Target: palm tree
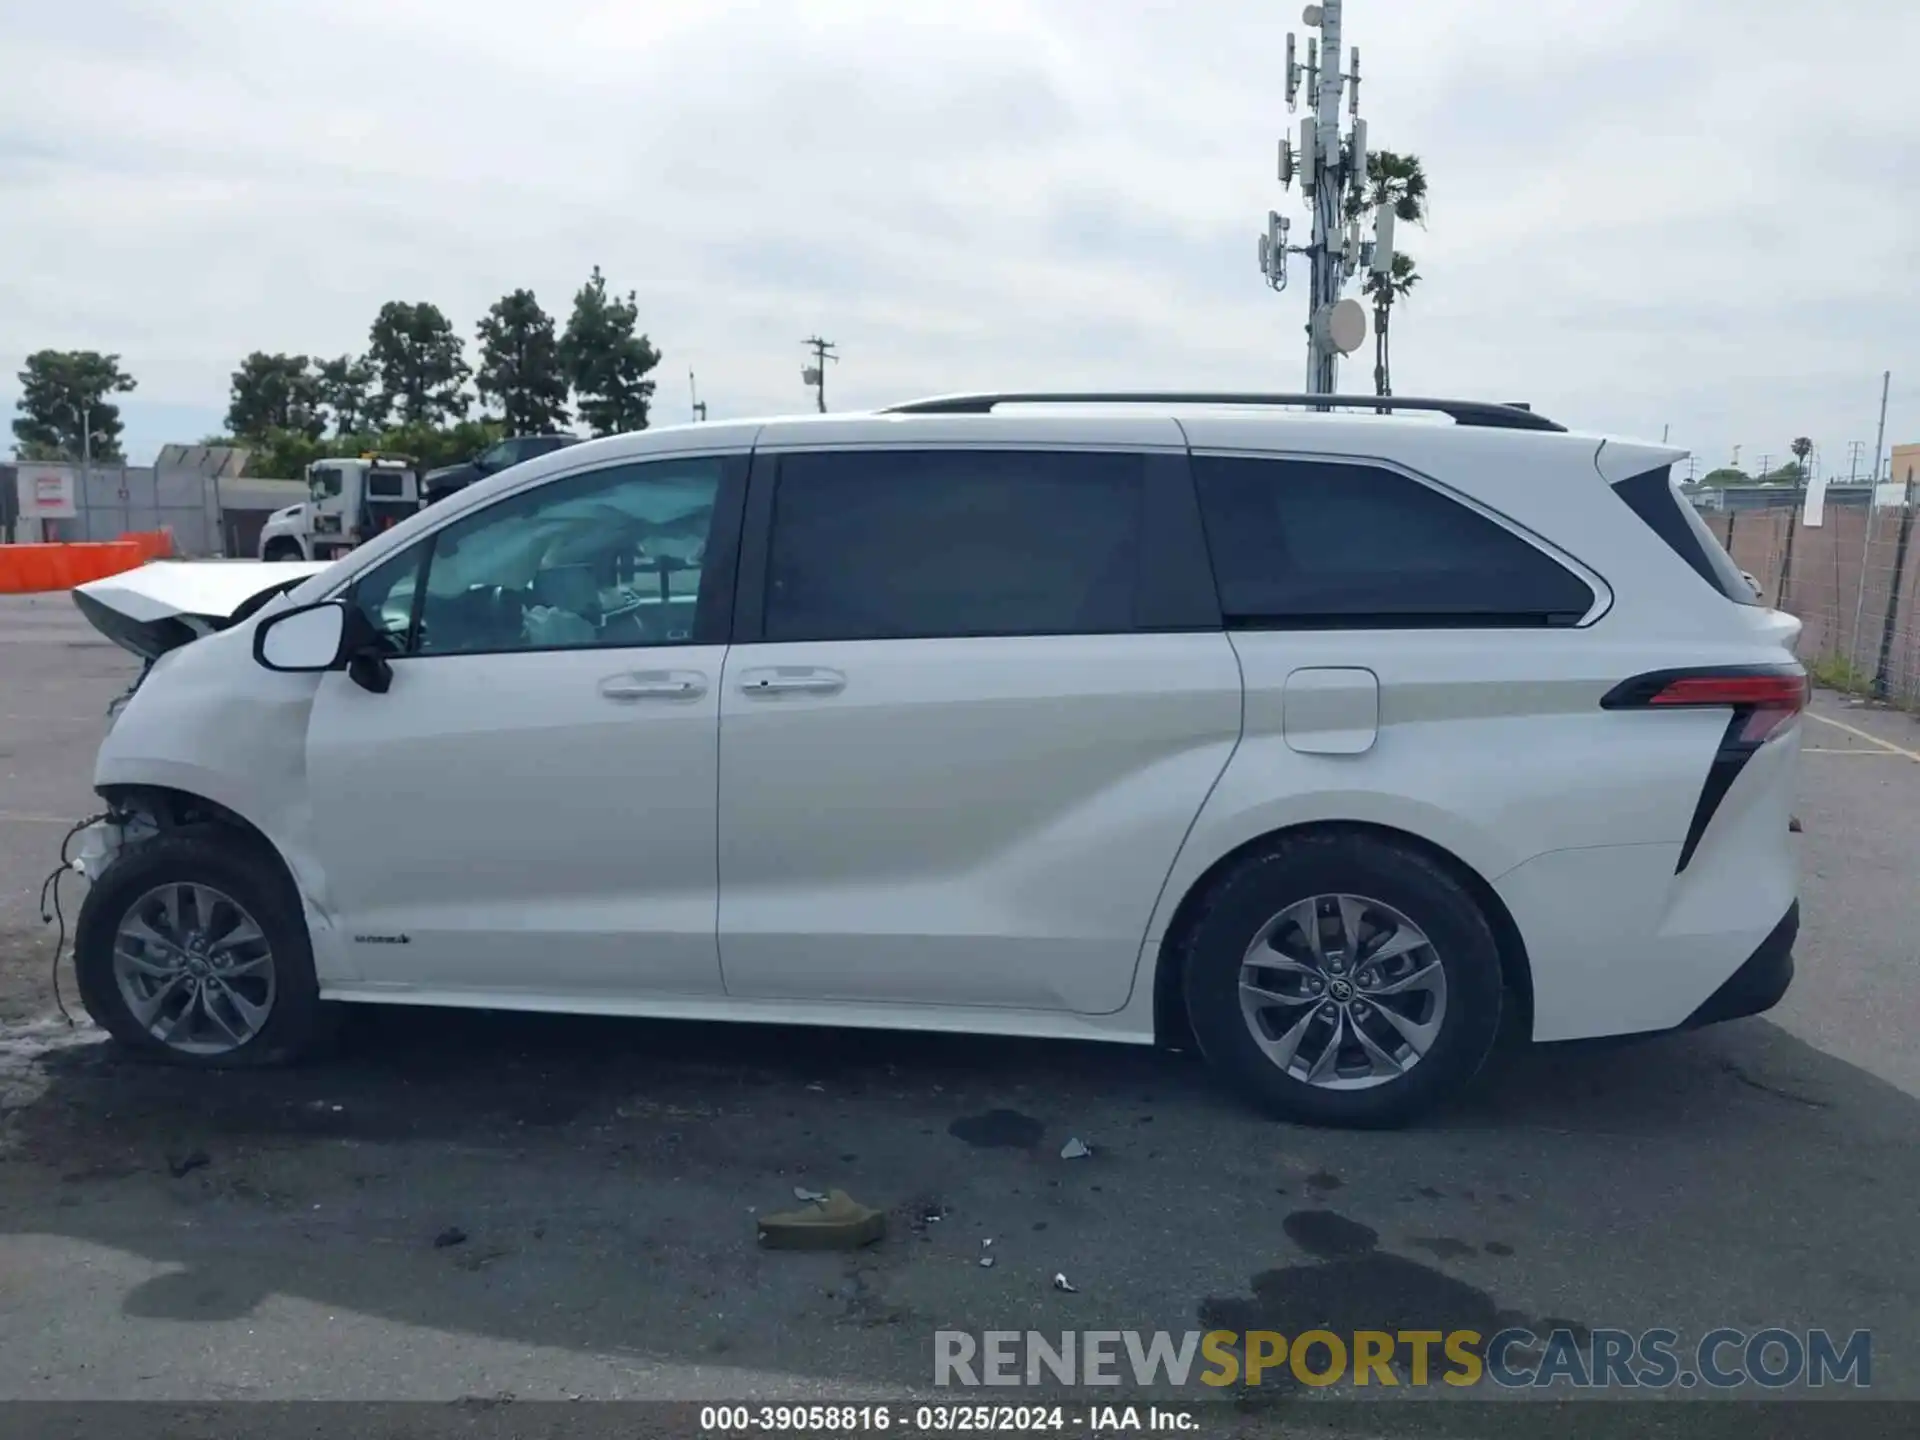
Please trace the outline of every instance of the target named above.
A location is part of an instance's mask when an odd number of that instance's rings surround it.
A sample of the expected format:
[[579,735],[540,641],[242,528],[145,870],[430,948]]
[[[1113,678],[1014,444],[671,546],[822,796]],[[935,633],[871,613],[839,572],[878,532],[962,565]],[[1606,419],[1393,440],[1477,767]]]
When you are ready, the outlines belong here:
[[1790,449],[1797,461],[1800,469],[1799,483],[1804,484],[1811,478],[1807,468],[1808,459],[1814,447],[1812,440],[1804,436],[1794,438],[1790,445]]
[[[1423,226],[1427,215],[1428,183],[1421,160],[1415,155],[1382,150],[1368,156],[1366,187],[1357,188],[1349,203],[1350,216],[1357,218],[1363,210],[1390,208],[1398,221]],[[1388,334],[1391,308],[1397,299],[1405,299],[1420,278],[1411,259],[1403,254],[1395,254],[1390,275],[1370,273],[1363,288],[1374,299],[1376,358],[1375,372],[1376,394],[1383,396],[1391,394]]]
[[[1789,513],[1776,604],[1778,608],[1785,610],[1791,583],[1795,533],[1800,519],[1800,506],[1796,505]],[[1795,486],[1797,492],[1803,492],[1810,479],[1806,463],[1813,449],[1813,443],[1809,437],[1802,436],[1794,439],[1789,447],[1796,460]]]
[[1391,395],[1389,361],[1389,328],[1391,309],[1397,300],[1405,300],[1421,278],[1410,255],[1396,250],[1392,260],[1391,275],[1370,271],[1362,289],[1373,298],[1376,359],[1374,375],[1377,396]]

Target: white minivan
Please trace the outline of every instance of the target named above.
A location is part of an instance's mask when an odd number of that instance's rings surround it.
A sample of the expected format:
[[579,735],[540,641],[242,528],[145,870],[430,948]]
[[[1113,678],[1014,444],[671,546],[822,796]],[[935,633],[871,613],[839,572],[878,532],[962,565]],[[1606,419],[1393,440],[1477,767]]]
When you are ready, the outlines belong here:
[[110,813],[82,836],[80,866],[93,880],[77,928],[78,977],[89,1012],[124,1045],[195,1066],[260,1064],[310,1048],[335,1002],[462,1006],[1194,1044],[1237,1088],[1283,1117],[1330,1124],[1394,1124],[1462,1086],[1506,1025],[1543,1041],[1663,1031],[1768,1009],[1789,984],[1798,911],[1789,819],[1807,678],[1790,650],[1799,622],[1765,607],[1672,484],[1675,449],[1575,433],[1524,409],[1467,402],[1345,399],[1315,411],[1296,396],[1045,395],[951,396],[874,413],[692,425],[595,440],[516,467],[406,520],[330,566],[155,565],[76,592],[99,628],[152,660],[100,747],[95,784]]

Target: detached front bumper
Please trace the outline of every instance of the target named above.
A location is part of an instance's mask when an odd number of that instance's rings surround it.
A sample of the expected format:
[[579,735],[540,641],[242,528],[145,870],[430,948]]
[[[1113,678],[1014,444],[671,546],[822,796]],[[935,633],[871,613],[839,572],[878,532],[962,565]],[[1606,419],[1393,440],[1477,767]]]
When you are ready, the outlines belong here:
[[1792,952],[1799,928],[1799,902],[1795,900],[1777,926],[1738,969],[1682,1023],[1681,1029],[1694,1029],[1728,1020],[1764,1013],[1778,1003],[1790,986],[1796,972]]

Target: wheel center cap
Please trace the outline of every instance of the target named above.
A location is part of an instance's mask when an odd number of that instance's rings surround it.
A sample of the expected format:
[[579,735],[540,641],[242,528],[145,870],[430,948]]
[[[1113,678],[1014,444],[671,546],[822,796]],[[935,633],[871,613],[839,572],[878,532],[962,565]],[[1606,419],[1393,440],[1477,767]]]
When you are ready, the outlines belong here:
[[1351,999],[1354,993],[1353,987],[1347,980],[1337,978],[1330,981],[1328,987],[1329,997],[1336,1001],[1343,1003]]

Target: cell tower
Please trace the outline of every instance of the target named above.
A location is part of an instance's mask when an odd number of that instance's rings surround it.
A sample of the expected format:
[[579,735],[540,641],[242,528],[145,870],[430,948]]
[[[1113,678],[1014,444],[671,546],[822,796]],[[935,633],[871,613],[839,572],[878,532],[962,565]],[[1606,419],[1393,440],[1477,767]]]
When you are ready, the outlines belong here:
[[[1312,210],[1312,239],[1306,246],[1289,245],[1290,220],[1272,210],[1259,246],[1260,269],[1275,292],[1287,288],[1289,255],[1306,254],[1310,268],[1307,386],[1308,394],[1335,394],[1338,357],[1358,349],[1366,337],[1366,310],[1359,301],[1341,296],[1344,286],[1361,268],[1391,274],[1394,215],[1391,206],[1376,209],[1371,240],[1361,239],[1360,216],[1366,208],[1367,145],[1366,122],[1358,117],[1359,51],[1354,46],[1347,74],[1339,67],[1343,0],[1323,0],[1305,7],[1302,23],[1320,33],[1308,38],[1306,62],[1298,62],[1296,35],[1287,36],[1286,97],[1289,113],[1296,111],[1303,84],[1312,102],[1312,113],[1300,121],[1298,147],[1283,137],[1279,143],[1278,179],[1287,188],[1297,179]],[[1350,131],[1340,135],[1342,86],[1348,86]]]

